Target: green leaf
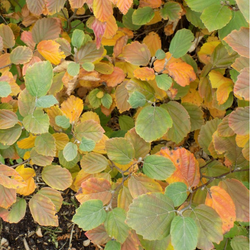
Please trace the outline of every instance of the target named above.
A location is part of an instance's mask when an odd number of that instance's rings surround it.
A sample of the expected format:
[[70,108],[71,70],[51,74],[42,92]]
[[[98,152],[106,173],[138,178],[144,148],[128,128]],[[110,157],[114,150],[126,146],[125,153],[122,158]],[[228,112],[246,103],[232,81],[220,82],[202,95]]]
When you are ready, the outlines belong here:
[[75,47],[79,49],[83,44],[85,36],[85,34],[82,30],[76,29],[73,32],[71,42],[71,44]]
[[27,89],[32,96],[39,97],[46,95],[50,88],[52,84],[53,76],[53,68],[50,62],[48,61],[44,61],[40,62],[35,62],[32,66],[28,67],[26,72],[25,79],[25,84]]
[[56,98],[52,95],[45,95],[47,96],[43,96],[37,99],[35,105],[37,107],[48,108],[56,104],[58,104],[58,102]]
[[79,162],[80,158],[79,154],[77,154],[77,155],[73,160],[68,162],[68,160],[67,162],[63,155],[63,151],[59,151],[58,155],[59,159],[60,166],[61,164],[64,167],[68,169],[71,169]]
[[160,9],[160,13],[163,19],[164,17],[165,21],[167,19],[170,21],[168,22],[173,22],[181,18],[182,7],[179,3],[170,1],[172,2],[166,2],[168,3],[164,4],[164,7]]
[[143,25],[151,21],[153,18],[155,14],[153,9],[147,6],[146,7],[140,8],[139,8],[133,12],[132,19],[133,24],[139,25]]
[[176,169],[172,161],[168,159],[165,157],[158,155],[149,155],[144,159],[143,168],[143,172],[149,177],[153,179],[162,180],[164,180],[171,176],[175,170]]
[[156,75],[155,79],[156,81],[157,86],[161,89],[165,90],[166,91],[172,86],[172,82],[173,82],[172,78],[166,74],[162,74],[160,75]]
[[248,23],[249,23],[250,19],[249,18],[249,1],[247,0],[236,0],[237,5],[243,15]]
[[196,27],[197,27],[201,29],[205,29],[205,27],[200,18],[201,14],[200,12],[196,12],[191,9],[187,7],[185,7],[186,15],[187,20],[193,25]]
[[26,116],[23,120],[23,124],[25,129],[29,132],[34,134],[38,134],[47,133],[49,128],[49,118],[47,114],[46,114],[41,110],[35,110],[33,114],[30,114]]
[[137,108],[145,105],[146,101],[146,97],[143,94],[138,91],[134,91],[129,97],[128,101],[132,108]]
[[104,107],[108,109],[110,108],[113,102],[112,96],[110,94],[106,93],[105,93],[103,97],[101,98],[101,102]]
[[170,231],[170,225],[172,221],[175,216],[175,212],[173,202],[165,195],[161,193],[153,193],[141,195],[134,199],[132,204],[130,204],[126,222],[131,228],[135,230],[137,234],[142,235],[144,239],[151,240],[160,240],[168,236]]
[[181,182],[174,182],[167,186],[165,190],[165,194],[174,202],[174,206],[176,207],[181,205],[187,198],[187,187],[185,183]]
[[90,72],[94,70],[95,66],[93,63],[89,62],[86,62],[82,64],[82,68],[87,71]]
[[130,228],[128,226],[125,222],[126,216],[125,210],[121,208],[114,208],[114,209],[108,212],[107,218],[105,221],[104,225],[106,230],[110,237],[115,238],[118,242],[122,244],[125,241],[129,234],[129,230]]
[[126,14],[127,15],[123,15],[122,20],[125,27],[131,30],[138,30],[141,26],[142,25],[137,25],[133,23],[132,18],[133,14],[135,11],[134,9],[130,8]]
[[204,204],[200,204],[200,205],[196,207],[197,208],[191,210],[187,210],[184,212],[184,216],[188,216],[190,217],[195,221],[198,228],[198,239],[197,248],[202,249],[213,249],[214,246],[213,243],[214,242],[218,244],[223,239],[222,228],[222,223],[221,219],[217,213],[214,209]]
[[186,217],[182,217],[178,216],[173,219],[171,226],[171,233],[170,231],[171,237],[171,242],[175,250],[183,250],[183,249],[187,250],[191,250],[195,249],[198,241],[198,228],[195,222],[192,218]]
[[77,210],[76,208],[76,213],[73,217],[72,221],[78,225],[81,228],[86,231],[95,228],[104,222],[106,218],[106,213],[103,208],[103,204],[102,201],[98,200],[91,200],[84,202]]
[[121,244],[118,242],[114,240],[111,240],[107,242],[105,246],[104,250],[121,250]]
[[181,29],[176,32],[173,39],[172,39],[170,44],[169,51],[172,55],[174,58],[178,58],[184,56],[187,52],[191,46],[194,39],[194,37],[193,33],[189,30],[185,29]]
[[40,135],[36,137],[35,142],[35,148],[37,152],[38,153],[45,156],[55,156],[56,154],[56,142],[53,136],[49,133],[45,133],[45,134]]
[[158,49],[156,52],[155,57],[159,60],[161,60],[165,58],[166,56],[165,52],[161,49]]
[[76,158],[78,150],[77,145],[71,142],[68,142],[64,148],[63,151],[63,155],[66,160],[67,161],[71,161]]
[[100,154],[93,152],[92,152],[83,156],[80,162],[81,166],[81,167],[84,171],[85,172],[91,174],[99,173],[106,169],[108,167],[109,163],[107,159],[107,158]]
[[91,140],[92,139],[82,138],[81,142],[79,146],[80,150],[88,152],[93,150],[94,149],[96,144],[95,141]]
[[242,236],[237,236],[233,238],[230,243],[233,249],[234,250],[245,250],[249,248],[249,241],[248,237]]
[[89,93],[88,97],[90,105],[94,108],[98,108],[101,104],[101,99],[96,96],[99,92],[99,90],[100,89],[96,88],[94,89]]
[[106,145],[105,145],[108,157],[113,161],[119,164],[124,165],[125,165],[131,162],[133,159],[135,155],[135,152],[132,143],[130,143],[127,139],[123,138],[113,138],[106,141]]
[[218,3],[218,0],[211,0],[205,1],[189,0],[184,1],[186,2],[189,7],[193,10],[197,12],[201,12],[208,7],[214,4]]
[[121,129],[122,130],[127,131],[133,128],[135,124],[134,121],[135,120],[131,117],[126,115],[121,115],[123,116],[119,116],[119,125]]
[[80,65],[78,63],[72,62],[68,64],[67,71],[69,75],[74,76],[78,75],[80,69]]
[[20,136],[22,132],[22,127],[18,124],[17,123],[14,127],[7,129],[0,129],[0,143],[2,143],[4,145],[11,145],[15,143],[18,139]]
[[177,102],[173,101],[171,101],[161,107],[166,107],[166,108],[170,115],[173,121],[173,126],[169,129],[167,133],[167,137],[171,140],[176,143],[180,143],[184,138],[190,132],[191,128],[190,118],[187,111],[186,110],[182,105]]
[[56,125],[57,125],[65,129],[69,128],[70,126],[70,119],[63,115],[61,116],[56,116],[55,119]]
[[143,138],[146,142],[150,142],[159,138],[162,137],[173,124],[172,119],[169,114],[168,111],[160,107],[146,106],[148,107],[143,108],[139,114],[136,121],[135,127],[137,134]]
[[219,3],[211,5],[205,9],[201,15],[201,19],[204,24],[209,31],[210,32],[223,28],[226,24],[228,24],[231,19],[232,15],[232,11],[227,7],[229,6],[224,6]]
[[0,97],[7,97],[11,92],[11,87],[9,83],[4,81],[0,81]]

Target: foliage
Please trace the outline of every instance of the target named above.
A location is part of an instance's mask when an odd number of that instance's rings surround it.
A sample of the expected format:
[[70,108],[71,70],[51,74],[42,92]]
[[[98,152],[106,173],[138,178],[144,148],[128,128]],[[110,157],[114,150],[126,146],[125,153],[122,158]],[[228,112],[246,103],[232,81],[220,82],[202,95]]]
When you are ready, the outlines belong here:
[[[105,249],[186,249],[222,249],[225,240],[232,249],[246,249],[248,242],[245,232],[249,221],[249,192],[248,188],[249,144],[249,17],[245,7],[249,2],[243,0],[221,1],[214,0],[202,1],[192,0],[167,2],[143,0],[138,1],[126,0],[27,0],[17,1],[3,0],[0,7],[2,11],[0,29],[0,185],[0,218],[11,223],[18,223],[24,216],[28,205],[34,220],[42,226],[59,226],[57,213],[61,208],[63,199],[60,191],[71,188],[80,204],[72,221],[83,229],[94,244],[106,244]],[[42,188],[38,182],[46,183]]]

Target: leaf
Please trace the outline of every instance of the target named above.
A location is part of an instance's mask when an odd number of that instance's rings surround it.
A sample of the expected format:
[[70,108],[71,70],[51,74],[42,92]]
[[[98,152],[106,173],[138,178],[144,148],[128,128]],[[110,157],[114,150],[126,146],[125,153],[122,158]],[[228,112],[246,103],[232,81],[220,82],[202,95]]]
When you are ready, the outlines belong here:
[[249,28],[243,27],[242,26],[240,30],[233,30],[230,34],[226,36],[223,40],[227,42],[232,49],[242,56],[245,57],[249,58]]
[[18,100],[18,106],[20,114],[24,117],[33,112],[35,108],[35,102],[36,98],[34,96],[30,95],[27,89],[25,88],[24,90],[20,92]]
[[121,250],[138,250],[141,245],[141,244],[137,235],[135,231],[134,230],[130,230],[129,233],[129,235],[125,241],[122,245],[122,246]]
[[147,142],[143,139],[136,133],[135,128],[130,129],[125,135],[125,138],[132,144],[135,151],[135,158],[137,159],[146,157],[146,156],[149,152],[151,147],[150,143]]
[[143,165],[143,172],[149,177],[153,179],[162,180],[164,180],[171,176],[175,170],[175,167],[172,161],[162,156],[158,155],[150,155],[145,157]]
[[7,97],[10,93],[11,95],[12,90],[11,92],[11,87],[9,83],[4,81],[0,81],[0,97]]
[[[127,214],[127,219],[126,221],[128,225],[136,231],[136,233],[142,235],[144,239],[153,240],[160,240],[166,237],[170,232],[170,225],[172,221],[175,216],[173,203],[166,195],[159,193],[155,193],[151,194],[145,194],[140,196],[136,199],[134,199],[132,204],[129,206],[129,210]],[[150,225],[150,227],[147,226]],[[144,229],[147,228],[147,230]]]
[[15,143],[18,139],[20,136],[22,132],[22,127],[18,124],[17,123],[14,127],[7,129],[0,129],[0,143],[4,144],[5,145],[11,145]]
[[245,135],[249,134],[249,108],[247,107],[239,107],[231,113],[230,114],[228,120],[229,125],[232,130],[237,134],[241,135]]
[[[198,228],[195,222],[192,218],[188,217],[184,217],[176,216],[173,220],[171,224],[171,228],[170,232],[171,236],[171,243],[176,250],[182,250],[183,248],[186,250],[191,250],[195,249],[198,241]],[[182,235],[182,237],[179,236]]]
[[236,211],[236,219],[237,221],[241,221],[248,222],[249,220],[249,191],[239,180],[233,179],[227,179],[219,183],[219,187],[223,188],[230,196],[232,199],[235,205]]
[[143,194],[149,193],[162,192],[162,188],[159,183],[144,175],[140,174],[138,175],[132,175],[128,182],[128,187],[131,194],[134,199]]
[[147,100],[146,101],[146,97],[142,93],[138,91],[134,91],[129,97],[130,98],[126,101],[131,105],[132,108],[136,108],[141,107],[145,105]]
[[43,96],[37,99],[35,105],[37,107],[48,108],[55,105],[56,104],[58,104],[58,102],[56,98],[52,95],[45,95],[47,96]]
[[129,97],[129,94],[126,88],[127,83],[125,80],[122,84],[118,85],[115,91],[115,101],[118,109],[121,114],[123,112],[130,109],[131,107],[131,106],[128,101]]
[[33,55],[33,53],[31,49],[25,46],[19,46],[17,47],[11,51],[10,56],[11,63],[16,64],[24,64],[30,61]]
[[216,3],[216,4],[211,5],[205,9],[202,13],[200,18],[210,33],[211,32],[222,28],[227,24],[228,24],[232,16],[232,11],[227,7],[229,6],[221,5],[220,3]]
[[223,225],[222,223],[222,228],[223,234],[229,231],[233,226],[236,219],[235,205],[232,199],[228,193],[225,190],[218,186],[212,186],[207,194],[205,205],[211,207],[218,213],[221,218]]
[[55,156],[56,154],[56,145],[54,137],[49,133],[45,133],[45,134],[40,135],[36,137],[35,142],[35,148],[37,152],[38,153],[42,155],[49,156]]
[[180,4],[176,2],[172,2],[172,1],[164,4],[164,7],[160,9],[160,13],[162,18],[166,20],[168,19],[171,22],[173,22],[181,18],[182,7],[181,4]]
[[247,237],[243,236],[238,236],[234,237],[231,241],[230,244],[233,250],[243,250],[248,248],[249,246],[249,239]]
[[63,8],[66,1],[67,0],[61,0],[57,1],[51,0],[46,0],[46,6],[49,12],[50,15],[51,13],[51,15],[61,11],[62,7]]
[[45,40],[53,40],[59,37],[60,32],[61,34],[61,30],[60,23],[54,18],[43,18],[36,21],[35,24],[32,29],[32,37],[35,43],[37,44],[42,41]]
[[134,71],[134,76],[139,79],[145,81],[147,81],[154,80],[155,76],[154,71],[152,68],[144,67],[136,69]]
[[122,0],[117,0],[117,6],[124,16],[126,13],[127,13],[131,6],[133,2],[133,0],[124,0],[126,1]]
[[110,242],[109,240],[105,246],[104,250],[121,250],[121,244],[118,242],[114,240],[110,240]]
[[188,189],[185,183],[181,182],[175,182],[168,185],[165,190],[165,195],[167,195],[173,202],[175,207],[182,205],[183,203],[187,198],[187,191]]
[[52,84],[53,74],[53,69],[51,63],[47,61],[43,61],[41,62],[37,62],[35,63],[27,69],[25,77],[25,84],[27,89],[32,96],[36,97],[40,97],[46,95]]
[[81,141],[82,139],[83,138],[92,140],[96,142],[99,142],[102,138],[104,131],[104,130],[99,123],[98,123],[93,120],[86,120],[88,121],[81,122],[76,125],[74,129],[74,134],[77,140]]
[[112,96],[110,94],[106,93],[105,93],[103,97],[101,98],[101,102],[104,107],[108,109],[110,108],[113,102]]
[[14,189],[10,189],[6,188],[0,184],[0,207],[3,208],[8,209],[12,204],[16,202],[16,190]]
[[23,124],[26,130],[31,133],[36,134],[40,134],[47,133],[49,128],[49,118],[47,114],[46,114],[41,110],[35,110],[33,114],[30,114],[26,116],[23,120]]
[[97,173],[99,173],[106,169],[109,164],[108,160],[102,155],[94,152],[90,152],[82,157],[81,162],[80,160],[81,167],[84,171],[84,172],[92,174]]
[[61,104],[61,109],[64,114],[70,119],[70,123],[76,122],[79,118],[83,110],[83,101],[79,98],[72,95],[70,97]]
[[248,101],[250,100],[249,95],[249,72],[250,74],[249,69],[248,67],[241,70],[241,71],[237,78],[237,82],[236,80],[234,87],[234,91],[233,89],[235,95],[239,96]]
[[214,3],[218,3],[218,1],[216,0],[202,1],[190,0],[186,0],[187,5],[193,10],[197,12],[201,12],[205,9],[211,5],[216,4]]
[[145,6],[147,7],[139,8],[133,12],[132,19],[133,24],[138,25],[143,25],[151,21],[153,18],[155,14],[152,8]]
[[132,117],[125,115],[121,115],[123,116],[119,116],[119,125],[121,129],[122,130],[127,131],[133,128],[134,126],[134,119]]
[[12,206],[10,210],[5,209],[0,207],[0,217],[5,221],[9,223],[17,223],[21,220],[22,220],[25,215],[26,209],[26,203],[25,199],[19,198],[17,200]]
[[42,226],[52,226],[57,227],[58,225],[58,217],[56,214],[56,208],[52,201],[46,196],[42,194],[36,193],[38,194],[33,195],[29,202],[29,205],[30,211],[35,222]]
[[190,117],[191,127],[191,132],[196,130],[200,129],[203,124],[204,124],[203,113],[203,112],[200,107],[191,103],[182,103],[182,105],[187,111]]
[[[167,110],[173,122],[173,126],[167,131],[167,137],[171,140],[177,143],[180,143],[184,138],[190,132],[191,128],[190,118],[188,113],[184,107],[180,104],[179,103],[174,101],[170,101],[165,105],[161,107],[163,107]],[[185,123],[182,122],[185,121]]]
[[69,75],[74,76],[78,75],[80,69],[80,65],[74,62],[72,62],[68,64],[67,71],[69,74]]
[[71,161],[76,158],[78,150],[78,149],[77,145],[71,142],[68,142],[64,148],[63,151],[63,155],[67,162],[68,160],[68,162]]
[[129,228],[127,224],[125,224],[126,215],[124,210],[121,208],[114,208],[113,210],[109,211],[107,215],[107,219],[105,220],[104,225],[110,237],[114,238],[117,241],[122,244],[125,241],[129,234]]
[[35,164],[39,166],[46,166],[51,164],[54,158],[54,157],[49,156],[45,156],[37,153],[37,152],[34,147],[30,152],[30,157],[32,161],[32,164]]
[[176,168],[175,172],[166,181],[170,184],[176,182],[181,182],[185,183],[188,187],[193,187],[198,185],[200,180],[199,166],[198,161],[197,161],[192,153],[184,148],[179,148],[170,151],[167,147],[163,147],[157,154],[165,157],[171,160],[174,164]]
[[63,168],[59,165],[51,165],[45,167],[42,172],[42,177],[45,183],[51,187],[58,190],[64,190],[72,185],[72,178],[70,173],[67,169]]
[[84,7],[83,6],[86,1],[87,0],[69,0],[71,7],[71,8],[75,8],[73,9],[78,8]]
[[184,56],[188,51],[192,44],[193,39],[194,41],[194,36],[192,32],[190,30],[184,29],[182,29],[177,31],[174,37],[171,41],[169,49],[169,51],[172,55],[174,58],[178,58]]
[[53,64],[56,65],[60,64],[61,60],[65,58],[66,57],[63,51],[60,50],[60,44],[52,40],[44,40],[40,42],[39,42],[37,46],[37,49],[40,54],[47,60]]
[[139,43],[140,42],[136,41],[125,46],[122,54],[125,60],[125,61],[129,62],[134,65],[142,66],[146,66],[149,62],[151,55],[147,45]]
[[95,178],[90,178],[85,181],[81,182],[81,186],[76,194],[77,199],[81,204],[89,200],[97,199],[102,201],[104,205],[108,203],[110,200],[112,195],[111,194],[111,185],[109,181],[103,178],[99,178],[93,177]]
[[78,63],[82,64],[87,62],[90,63],[95,61],[101,57],[103,56],[104,50],[101,46],[98,50],[95,43],[93,42],[89,42],[87,43],[79,49],[75,55],[75,62]]
[[107,75],[103,75],[102,74],[101,79],[106,82],[107,86],[112,87],[116,87],[118,84],[123,82],[125,78],[125,74],[123,70],[122,69],[118,67],[114,67],[113,72],[111,74]]
[[[152,57],[156,55],[156,53],[160,48],[161,50],[161,40],[158,34],[154,32],[149,32],[151,33],[147,34],[143,40],[143,43],[147,45],[147,46],[150,51]],[[164,53],[164,57],[162,58],[165,58],[165,52],[162,53]],[[158,56],[157,59],[159,59]]]
[[219,244],[222,239],[223,239],[222,228],[222,222],[219,216],[215,211],[215,210],[203,204],[201,204],[193,209],[185,212],[184,215],[188,215],[190,217],[195,221],[198,228],[198,240],[197,247],[201,249],[208,250],[213,249],[214,247],[213,242]]
[[198,139],[199,144],[206,153],[210,155],[211,154],[208,148],[210,144],[212,141],[212,136],[215,131],[216,131],[218,126],[221,122],[221,120],[217,118],[214,119],[210,121],[207,121],[205,125],[202,126],[199,134]]
[[133,199],[129,190],[126,186],[123,186],[120,190],[118,194],[117,201],[117,207],[119,207],[123,209],[127,212],[129,208],[129,205],[132,203]]
[[4,49],[5,48],[11,48],[15,46],[15,38],[12,30],[9,26],[2,23],[1,25],[0,23],[0,37],[2,37],[2,41]]
[[81,142],[79,146],[79,149],[83,151],[89,152],[93,150],[94,149],[96,144],[95,141],[94,141],[90,139],[82,138]]
[[114,138],[107,141],[106,142],[106,149],[109,159],[119,164],[124,165],[128,164],[129,163],[133,160],[135,153],[133,146],[127,139],[123,138]]
[[99,20],[102,22],[104,22],[108,20],[108,19],[113,13],[112,3],[108,0],[93,0],[93,8],[94,16]]
[[16,114],[13,112],[9,110],[0,109],[0,125],[1,129],[6,129],[14,127],[17,123],[18,122],[18,118]]
[[101,224],[101,225],[91,230],[88,230],[85,234],[88,238],[89,239],[95,244],[97,244],[101,245],[106,243],[111,239],[107,233],[103,224]]
[[165,91],[169,90],[169,89],[172,85],[172,78],[170,77],[166,74],[162,74],[160,75],[156,75],[155,79],[158,87],[161,89],[165,90]]
[[57,150],[63,150],[63,149],[69,141],[68,135],[67,135],[63,133],[54,133],[53,136],[55,139],[56,146]]
[[233,130],[229,127],[228,120],[229,116],[225,116],[222,121],[218,126],[217,128],[218,134],[221,137],[229,137],[234,135],[235,134]]
[[45,7],[45,1],[43,0],[36,0],[34,1],[30,0],[25,1],[27,2],[27,6],[31,13],[36,14],[34,15],[38,15],[42,14]]
[[78,226],[84,230],[90,230],[100,225],[105,221],[106,217],[106,213],[103,208],[103,204],[102,201],[98,200],[89,200],[80,205],[80,207],[76,209],[76,213],[73,217],[72,221],[78,225]]
[[160,107],[156,107],[148,106],[144,108],[143,108],[139,114],[136,121],[135,126],[136,131],[139,136],[143,138],[146,142],[150,142],[159,138],[163,136],[172,125],[172,120],[167,110],[164,109]]
[[241,12],[244,16],[248,23],[249,23],[249,10],[248,12],[249,8],[249,2],[247,1],[236,0],[237,5],[239,8]]

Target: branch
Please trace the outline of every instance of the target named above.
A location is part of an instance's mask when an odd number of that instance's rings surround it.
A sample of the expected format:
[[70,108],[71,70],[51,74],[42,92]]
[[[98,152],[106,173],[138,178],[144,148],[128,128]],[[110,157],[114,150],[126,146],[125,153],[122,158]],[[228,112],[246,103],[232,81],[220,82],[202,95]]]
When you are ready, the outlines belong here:
[[29,162],[31,159],[30,158],[28,159],[23,161],[23,162],[10,166],[10,167],[15,168],[19,166]]
[[13,64],[9,64],[1,67],[0,68],[1,69],[11,66]]

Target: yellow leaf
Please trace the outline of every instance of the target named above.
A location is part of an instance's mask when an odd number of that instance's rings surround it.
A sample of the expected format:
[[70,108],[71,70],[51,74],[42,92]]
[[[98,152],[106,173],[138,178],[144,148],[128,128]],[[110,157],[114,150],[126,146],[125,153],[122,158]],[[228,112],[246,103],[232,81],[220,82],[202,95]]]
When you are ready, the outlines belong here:
[[100,124],[100,119],[97,113],[90,111],[86,111],[88,112],[83,113],[80,118],[80,122],[83,122],[89,120],[93,120]]
[[154,13],[155,13],[154,17],[151,19],[152,20],[144,25],[148,25],[146,26],[150,25],[155,24],[162,21],[162,19],[161,14],[159,10],[155,10]]
[[63,150],[66,145],[69,141],[68,135],[64,133],[55,133],[52,135],[55,139],[56,147],[58,150]]
[[115,65],[116,66],[120,68],[125,72],[127,73],[128,78],[133,78],[134,76],[133,71],[134,73],[135,68],[136,69],[140,67],[127,62],[116,62]]
[[227,79],[230,81],[227,81],[220,85],[217,90],[217,100],[219,105],[220,105],[226,102],[229,96],[230,92],[232,92],[233,88],[233,84],[234,85],[232,80],[231,79]]
[[155,56],[156,51],[159,49],[161,49],[161,40],[158,34],[154,32],[150,32],[143,40],[143,43],[146,44],[150,51],[151,55],[151,56]]
[[118,30],[115,35],[111,38],[107,38],[103,36],[101,42],[102,45],[105,46],[113,46],[115,45],[117,40],[121,37],[125,36],[124,32]]
[[52,125],[54,129],[58,131],[61,131],[61,127],[57,126],[55,121],[55,117],[58,116],[62,116],[63,114],[61,110],[58,106],[53,106],[48,109],[46,109],[46,111],[49,117],[51,127]]
[[61,61],[61,59],[63,59],[66,57],[64,53],[60,49],[60,44],[52,40],[45,40],[40,42],[39,42],[37,46],[38,52],[47,60],[56,65],[58,65]]
[[142,67],[142,68],[135,69],[134,72],[134,76],[139,79],[145,81],[154,80],[155,78],[154,70],[151,68],[146,67]]
[[209,79],[211,83],[212,88],[219,88],[222,84],[227,83],[231,83],[233,84],[232,80],[228,78],[224,77],[222,73],[218,71],[214,70],[212,70],[209,74]]
[[79,98],[72,95],[65,101],[61,104],[61,109],[64,114],[70,119],[70,123],[76,122],[80,116],[83,110],[83,101]]
[[216,46],[217,47],[220,43],[220,41],[211,41],[213,42],[209,42],[204,44],[203,45],[198,53],[199,60],[203,63],[206,64],[208,64],[210,61],[211,56]]
[[117,33],[118,27],[116,21],[116,20],[112,14],[106,22],[106,26],[103,36],[104,38],[111,39],[114,35],[115,37],[116,31]]
[[249,140],[249,134],[245,135],[239,135],[237,134],[235,139],[236,141],[237,146],[243,148]]
[[29,136],[29,137],[26,138],[17,142],[18,147],[22,149],[27,149],[32,148],[36,145],[34,145],[36,137],[37,136],[33,136],[31,133]]

